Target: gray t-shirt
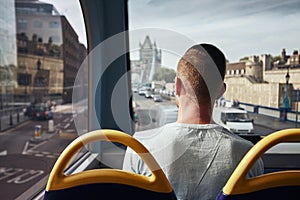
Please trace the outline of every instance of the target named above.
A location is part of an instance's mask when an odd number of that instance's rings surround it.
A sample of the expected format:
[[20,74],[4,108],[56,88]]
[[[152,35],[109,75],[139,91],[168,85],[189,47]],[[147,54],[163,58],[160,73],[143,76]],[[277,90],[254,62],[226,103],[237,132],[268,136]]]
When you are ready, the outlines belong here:
[[[243,139],[238,136],[227,131],[215,124],[208,124],[204,125],[196,124],[192,124],[170,123],[159,128],[140,132],[138,132],[133,136],[137,139],[151,152],[165,173],[178,199],[184,200],[215,199],[240,161],[248,150],[254,145],[248,141]],[[131,171],[139,174],[150,175],[151,173],[140,157],[129,148],[126,152],[123,165],[123,169],[127,171]],[[249,178],[263,174],[263,162],[259,159],[248,174]]]

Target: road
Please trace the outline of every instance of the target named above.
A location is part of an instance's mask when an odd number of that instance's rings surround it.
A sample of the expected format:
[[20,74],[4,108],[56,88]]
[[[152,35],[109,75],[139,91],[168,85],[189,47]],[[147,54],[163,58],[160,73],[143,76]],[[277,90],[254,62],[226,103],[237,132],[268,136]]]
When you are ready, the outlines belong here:
[[[175,108],[175,103],[167,100],[165,100],[162,102],[155,102],[151,99],[148,99],[143,96],[137,95],[139,94],[134,94],[133,97],[135,98],[133,98],[137,105],[136,112],[138,116],[138,122],[136,127],[136,131],[140,131],[157,127],[157,121],[160,121],[157,117],[157,113],[159,109],[163,109],[170,106],[174,106]],[[256,124],[254,124],[254,134],[259,134],[257,135],[265,136],[275,131],[277,129],[275,128],[263,126]]]
[[[266,172],[275,171],[279,169],[300,169],[300,163],[299,144],[296,145],[292,144],[288,144],[284,146],[276,149],[277,151],[270,152],[263,155],[263,159],[265,167]],[[172,102],[166,101],[159,103],[154,103],[152,99],[147,99],[142,96],[134,95],[134,99],[138,106],[136,110],[137,116],[138,114],[139,123],[136,124],[136,131],[140,131],[157,127],[157,121],[159,121],[157,114],[158,109],[164,109],[171,105],[176,106]],[[265,136],[278,130],[287,128],[285,126],[281,127],[279,123],[270,123],[270,120],[266,120],[264,116],[258,116],[253,114],[249,115],[254,119],[254,129],[253,134],[245,134],[240,136],[254,143],[258,142],[262,138],[259,136]],[[176,119],[173,120],[176,121]]]
[[[49,132],[48,121],[39,121],[29,120],[21,124],[14,128],[4,132],[0,132],[0,193],[1,199],[15,199],[27,191],[41,180],[41,185],[46,183],[48,174],[49,174],[56,160],[65,147],[73,140],[77,137],[72,116],[69,108],[68,110],[54,113],[54,132]],[[42,135],[39,137],[35,137],[34,130],[35,125],[42,125]]]
[[[71,106],[70,106],[54,114],[54,132],[49,132],[48,121],[35,121],[29,120],[12,129],[0,133],[0,193],[1,199],[15,199],[26,192],[31,191],[37,184],[41,185],[45,185],[49,174],[56,160],[65,147],[77,136],[71,110]],[[155,102],[151,99],[147,99],[143,96],[140,96],[135,93],[133,98],[137,105],[135,110],[138,116],[138,122],[135,129],[138,131],[157,127],[157,121],[159,120],[157,116],[157,111],[170,106],[175,106],[173,102],[165,100],[162,102]],[[261,135],[267,135],[275,130],[269,127],[255,125],[254,133]],[[34,130],[35,125],[42,125],[42,137],[35,137]]]

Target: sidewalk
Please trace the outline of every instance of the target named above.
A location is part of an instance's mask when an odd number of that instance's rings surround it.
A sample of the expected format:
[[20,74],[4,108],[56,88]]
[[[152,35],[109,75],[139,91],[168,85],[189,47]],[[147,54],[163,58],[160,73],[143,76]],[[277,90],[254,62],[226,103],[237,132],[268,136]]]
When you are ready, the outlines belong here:
[[23,112],[19,112],[19,116],[18,117],[17,113],[12,114],[11,116],[9,115],[4,116],[0,117],[0,132],[3,131],[8,130],[6,129],[12,128],[28,120],[29,118],[25,116]]
[[[13,128],[20,124],[29,120],[30,120],[30,118],[26,116],[25,117],[23,112],[19,112],[19,115],[16,114],[18,113],[13,113],[11,116],[9,115],[0,116],[0,132]],[[72,113],[72,104],[66,104],[62,105],[57,105],[55,109],[53,111],[54,113],[67,112]]]
[[299,121],[297,125],[295,122],[285,121],[280,121],[280,120],[276,118],[263,115],[261,115],[253,113],[249,113],[250,118],[254,119],[254,124],[258,124],[257,125],[272,129],[277,130],[287,129],[292,128],[300,128],[300,123]]
[[58,112],[64,112],[69,111],[67,112],[72,112],[72,104],[66,104],[62,105],[58,105],[54,108],[56,109],[51,110],[55,113]]

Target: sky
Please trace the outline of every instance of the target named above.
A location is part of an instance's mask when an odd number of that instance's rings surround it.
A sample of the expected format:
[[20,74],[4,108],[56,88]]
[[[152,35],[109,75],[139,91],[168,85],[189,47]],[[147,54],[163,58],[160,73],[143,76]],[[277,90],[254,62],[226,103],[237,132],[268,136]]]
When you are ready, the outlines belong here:
[[[286,49],[287,54],[291,54],[295,50],[300,50],[300,28],[299,24],[300,14],[300,0],[249,0],[245,1],[237,0],[135,0],[129,0],[129,29],[132,30],[146,28],[154,28],[170,30],[183,35],[198,43],[211,43],[217,46],[223,51],[230,62],[236,62],[241,58],[252,55],[269,54],[274,56],[280,55],[282,48]],[[40,0],[54,4],[57,9],[61,14],[65,15],[79,36],[79,40],[86,45],[86,38],[81,11],[79,5],[78,0]],[[137,47],[139,41],[144,42],[145,34],[129,36]],[[152,41],[156,41],[158,48],[165,41],[161,41],[163,37],[158,37],[149,35]]]
[[299,51],[300,47],[300,26],[298,26],[300,17],[300,0],[249,0],[245,1],[237,0],[174,0],[170,1],[166,0],[129,0],[129,20],[131,29],[141,28],[147,26],[165,28],[179,32],[191,38],[198,43],[212,43],[222,49],[230,62],[236,62],[244,56],[265,54],[280,55],[282,48],[286,48],[287,53],[292,53],[294,49]]
[[58,11],[61,15],[65,15],[71,25],[79,36],[79,41],[87,46],[87,41],[85,29],[84,22],[81,9],[80,7],[79,0],[39,0],[42,2],[49,3],[53,4]]

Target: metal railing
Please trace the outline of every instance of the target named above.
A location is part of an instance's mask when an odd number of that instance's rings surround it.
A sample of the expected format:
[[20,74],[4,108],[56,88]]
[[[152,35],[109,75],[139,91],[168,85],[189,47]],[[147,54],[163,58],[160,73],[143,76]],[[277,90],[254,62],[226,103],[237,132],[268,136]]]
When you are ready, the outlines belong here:
[[[281,112],[280,108],[275,108],[263,106],[257,105],[241,102],[239,102],[239,107],[242,108],[251,113],[254,113],[271,117],[275,118],[280,119]],[[289,110],[290,111],[286,111],[286,120],[291,122],[300,123],[300,112]]]

